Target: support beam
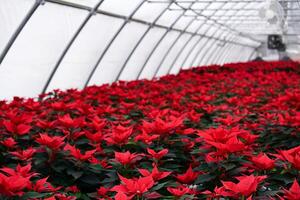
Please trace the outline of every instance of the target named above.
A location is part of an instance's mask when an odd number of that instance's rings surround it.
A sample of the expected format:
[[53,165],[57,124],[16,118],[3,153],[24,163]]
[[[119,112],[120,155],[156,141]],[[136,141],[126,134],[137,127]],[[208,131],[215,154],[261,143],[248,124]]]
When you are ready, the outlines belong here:
[[5,57],[12,46],[21,32],[23,30],[27,23],[33,15],[39,6],[43,4],[43,0],[36,0],[35,2],[24,18],[21,22],[20,24],[9,40],[5,47],[0,56],[0,64],[2,63]]

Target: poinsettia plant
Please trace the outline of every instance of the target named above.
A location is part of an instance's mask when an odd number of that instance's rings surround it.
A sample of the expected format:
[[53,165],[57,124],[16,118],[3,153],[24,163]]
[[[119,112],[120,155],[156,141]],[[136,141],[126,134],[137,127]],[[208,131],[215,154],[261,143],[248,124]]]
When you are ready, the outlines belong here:
[[0,199],[71,200],[75,199],[124,200],[160,199],[171,200],[214,199],[281,199],[296,200],[300,199],[300,67],[297,62],[281,62],[256,62],[229,64],[218,66],[199,67],[181,71],[178,75],[169,75],[153,80],[140,80],[128,82],[120,81],[109,85],[91,86],[82,90],[72,89],[65,91],[56,90],[40,96],[40,100],[28,99],[16,97],[10,102],[0,101]]

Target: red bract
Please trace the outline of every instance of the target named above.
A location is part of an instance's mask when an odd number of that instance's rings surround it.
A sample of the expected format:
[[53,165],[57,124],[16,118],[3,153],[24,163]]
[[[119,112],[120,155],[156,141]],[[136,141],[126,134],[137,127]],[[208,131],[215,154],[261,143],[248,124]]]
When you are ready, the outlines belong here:
[[284,199],[289,200],[299,200],[300,198],[300,186],[298,182],[296,181],[298,180],[294,180],[293,184],[292,185],[289,190],[284,189]]
[[147,148],[147,152],[151,155],[151,157],[157,160],[159,160],[168,153],[168,149],[164,149],[158,152],[155,152],[154,150]]
[[36,153],[36,149],[34,149],[32,147],[28,148],[29,149],[19,151],[11,152],[9,153],[21,160],[26,161],[30,161],[35,153]]
[[142,133],[136,136],[134,139],[136,142],[139,141],[141,141],[148,145],[149,145],[155,140],[160,137],[158,136],[160,135],[153,135],[147,134],[145,130],[142,130]]
[[183,116],[179,118],[174,117],[170,118],[170,120],[169,121],[165,121],[159,117],[156,117],[154,121],[155,122],[150,123],[146,121],[143,122],[143,127],[146,131],[147,133],[156,134],[163,136],[166,134],[171,134],[177,128],[182,125],[182,122],[184,118],[184,116]]
[[48,178],[43,178],[38,180],[33,184],[32,189],[33,190],[37,192],[54,192],[60,189],[62,187],[55,188],[48,182],[47,181]]
[[137,160],[141,159],[142,154],[138,154],[134,153],[132,154],[128,151],[124,152],[125,153],[121,152],[115,152],[115,157],[116,161],[117,161],[123,165],[127,165],[134,164]]
[[51,137],[47,134],[39,134],[40,137],[36,139],[36,142],[40,143],[42,145],[46,146],[50,149],[55,151],[59,149],[61,149],[59,148],[65,144],[64,141],[65,137],[57,136],[51,136]]
[[137,178],[128,179],[119,175],[120,180],[121,178],[122,184],[120,185],[114,186],[111,190],[111,191],[122,192],[126,194],[128,196],[133,196],[138,195],[136,196],[141,196],[152,188],[154,184],[154,180],[153,180],[152,176],[143,177]]
[[8,131],[13,134],[21,135],[25,135],[26,134],[30,131],[31,127],[30,125],[24,124],[20,123],[22,124],[15,124],[11,121],[7,121],[7,120],[3,122],[3,124],[7,130]]
[[269,170],[274,168],[275,166],[275,161],[271,159],[264,153],[261,153],[256,156],[252,156],[250,159],[253,164],[253,167],[261,170]]
[[287,150],[283,150],[279,151],[279,153],[278,157],[283,160],[285,160],[289,162],[293,165],[293,167],[299,170],[300,170],[300,146]]
[[225,142],[224,143],[214,142],[207,141],[207,143],[213,146],[219,151],[223,153],[230,153],[239,152],[243,150],[245,150],[246,146],[244,143],[239,140],[238,139],[235,135],[234,137],[232,137]]
[[32,167],[31,164],[27,164],[27,165],[22,167],[21,165],[17,165],[16,169],[8,168],[9,167],[4,167],[0,169],[3,173],[4,172],[10,176],[21,176],[26,178],[30,178],[37,175],[37,173],[31,172],[30,172]]
[[29,182],[30,177],[27,177],[25,178],[19,175],[17,175],[7,176],[0,173],[0,194],[1,194],[8,197],[17,196],[22,196],[24,193],[23,189],[30,187],[30,180]]
[[104,140],[106,140],[108,144],[120,145],[125,144],[128,142],[129,138],[131,135],[133,130],[132,127],[124,127],[119,125],[115,127],[113,127],[112,133]]
[[226,192],[219,194],[225,196],[230,196],[235,197],[241,195],[248,197],[249,196],[257,190],[258,184],[268,177],[266,176],[257,176],[252,175],[248,176],[240,176],[235,178],[240,182],[236,183],[235,183],[227,181],[222,181],[223,187],[228,191],[224,191]]
[[70,155],[71,155],[77,160],[81,161],[85,161],[92,158],[94,153],[97,151],[95,150],[91,150],[87,151],[83,154],[84,153],[81,153],[80,149],[78,149],[75,147],[68,144],[64,147],[65,152],[66,151],[70,151]]
[[167,187],[167,190],[173,195],[177,197],[181,197],[182,196],[190,193],[191,191],[191,189],[187,187],[181,185],[175,188],[171,187]]
[[203,172],[195,172],[193,171],[191,166],[189,166],[189,167],[185,173],[183,174],[177,175],[176,178],[179,182],[186,184],[190,184],[193,183],[198,176],[199,175]]
[[138,169],[138,170],[142,175],[146,177],[148,176],[152,176],[153,180],[156,181],[157,181],[166,177],[170,175],[172,172],[159,171],[156,165],[155,164],[153,168],[151,173],[150,171],[149,171],[145,169]]
[[17,144],[13,138],[10,137],[6,139],[5,140],[0,142],[1,144],[8,148],[15,148],[16,143]]

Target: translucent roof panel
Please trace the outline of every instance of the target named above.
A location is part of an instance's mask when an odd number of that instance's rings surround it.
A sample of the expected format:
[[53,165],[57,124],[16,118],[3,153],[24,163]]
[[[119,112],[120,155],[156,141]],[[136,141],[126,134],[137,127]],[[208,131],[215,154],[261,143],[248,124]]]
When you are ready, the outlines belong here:
[[[264,44],[268,35],[276,30],[258,17],[258,11],[264,4],[264,0],[200,0],[108,0],[0,0],[0,98],[10,99],[14,96],[35,97],[39,94],[58,88],[62,89],[75,88],[81,89],[94,84],[111,83],[120,80],[133,80],[145,78],[150,79],[170,73],[178,73],[181,69],[185,69],[198,65],[239,61],[245,61],[252,58],[258,48]],[[299,29],[300,11],[299,3],[294,0],[277,0],[285,11],[287,23],[286,34],[288,38],[289,44],[299,40]],[[297,46],[287,45],[294,51]],[[239,51],[243,52],[236,55]]]

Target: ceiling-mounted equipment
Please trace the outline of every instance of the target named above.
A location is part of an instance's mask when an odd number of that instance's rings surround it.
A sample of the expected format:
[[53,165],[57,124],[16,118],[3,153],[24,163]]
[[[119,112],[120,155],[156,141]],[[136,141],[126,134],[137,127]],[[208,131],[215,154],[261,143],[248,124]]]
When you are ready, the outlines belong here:
[[277,34],[273,35],[268,35],[268,49],[276,50],[281,51],[285,51],[286,49],[285,44],[283,42],[282,36],[280,35],[276,35]]
[[266,27],[270,30],[271,30],[270,34],[281,34],[284,32],[285,24],[285,19],[284,17],[285,13],[283,8],[281,4],[276,0],[266,0],[263,6],[259,9],[258,14],[261,19],[265,21],[268,27]]

